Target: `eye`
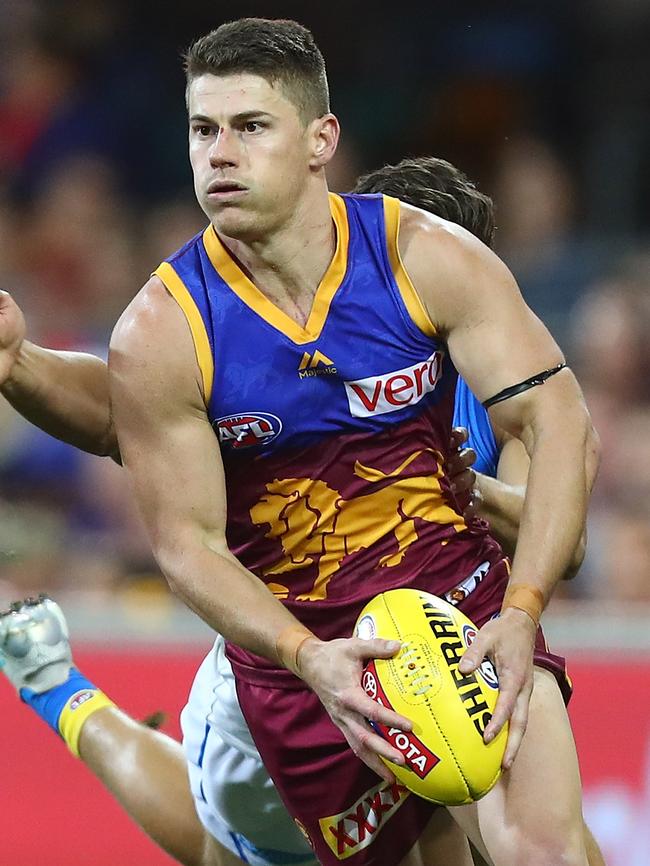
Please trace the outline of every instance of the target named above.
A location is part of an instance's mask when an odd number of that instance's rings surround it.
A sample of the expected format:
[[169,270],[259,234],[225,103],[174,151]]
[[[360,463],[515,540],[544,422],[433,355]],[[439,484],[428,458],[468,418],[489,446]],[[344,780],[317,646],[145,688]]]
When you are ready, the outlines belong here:
[[201,125],[197,125],[193,127],[194,133],[200,137],[209,137],[212,133],[212,127],[203,124]]
[[264,124],[260,121],[252,120],[248,121],[244,124],[244,131],[247,133],[255,133],[259,132],[264,128]]

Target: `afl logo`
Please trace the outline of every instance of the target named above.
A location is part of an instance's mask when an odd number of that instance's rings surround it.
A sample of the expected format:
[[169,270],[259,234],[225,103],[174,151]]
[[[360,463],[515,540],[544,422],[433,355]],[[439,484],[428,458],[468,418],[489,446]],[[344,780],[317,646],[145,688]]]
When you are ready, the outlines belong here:
[[[478,670],[486,684],[493,689],[498,689],[498,678],[492,662],[487,659],[484,659]],[[463,638],[466,646],[469,647],[475,638],[477,633],[475,628],[468,625],[463,625]]]
[[69,705],[71,711],[75,711],[93,697],[94,691],[84,690],[75,694]]
[[277,416],[267,413],[258,412],[227,416],[216,420],[214,424],[218,432],[219,440],[222,445],[227,445],[235,449],[266,445],[275,439],[280,433],[282,429],[282,422]]

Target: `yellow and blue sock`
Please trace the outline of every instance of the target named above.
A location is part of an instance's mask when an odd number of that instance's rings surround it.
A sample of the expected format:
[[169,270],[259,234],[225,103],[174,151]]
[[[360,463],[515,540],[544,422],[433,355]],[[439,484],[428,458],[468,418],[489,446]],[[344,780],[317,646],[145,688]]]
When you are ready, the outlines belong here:
[[75,668],[71,668],[68,679],[63,683],[42,693],[36,693],[27,687],[20,689],[20,697],[27,704],[57,733],[62,737],[74,755],[79,756],[79,740],[82,728],[86,720],[99,709],[115,705],[108,697]]

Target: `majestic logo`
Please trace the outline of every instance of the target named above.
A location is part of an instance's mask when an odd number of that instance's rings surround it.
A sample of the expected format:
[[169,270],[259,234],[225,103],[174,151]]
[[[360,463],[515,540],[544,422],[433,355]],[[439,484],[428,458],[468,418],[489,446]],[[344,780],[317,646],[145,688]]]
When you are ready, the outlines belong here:
[[[433,768],[440,762],[440,758],[429,750],[413,732],[405,732],[397,728],[387,726],[379,722],[371,722],[372,728],[405,756],[407,767],[413,771],[420,779],[424,779]],[[381,705],[393,709],[376,675],[376,667],[374,661],[370,661],[364,671],[362,678],[362,686],[367,695]]]
[[323,375],[332,375],[337,373],[337,369],[332,360],[319,351],[317,349],[312,356],[308,352],[304,352],[298,369],[298,374],[300,379]]
[[408,798],[409,792],[404,786],[397,783],[391,784],[381,781],[378,785],[370,789],[345,811],[335,815],[319,819],[320,828],[326,843],[339,861],[345,859],[368,847],[377,837],[380,830]]
[[486,561],[480,564],[471,575],[466,578],[452,589],[445,593],[444,597],[446,601],[456,606],[467,598],[471,592],[473,592],[486,576],[490,567],[490,563]]
[[[488,686],[494,690],[498,689],[498,677],[494,667],[490,660],[486,658],[482,662],[478,671]],[[472,626],[465,624],[463,627],[463,639],[467,647],[470,647],[475,638],[477,633],[476,629]]]
[[[252,522],[258,526],[268,524],[267,538],[277,538],[282,545],[283,557],[263,570],[263,576],[278,575],[306,569],[316,564],[318,571],[312,590],[296,596],[297,600],[308,601],[326,598],[328,581],[337,573],[345,557],[383,541],[382,554],[370,567],[392,567],[400,564],[411,545],[417,541],[427,522],[453,526],[457,532],[465,528],[462,518],[444,502],[440,486],[444,462],[441,454],[429,448],[413,453],[388,474],[356,461],[354,475],[368,482],[370,492],[348,500],[321,479],[301,478],[276,479],[266,485],[266,491],[250,511]],[[268,583],[269,588],[279,597],[287,597],[290,589],[284,584]],[[417,472],[406,470],[419,458]]]
[[232,415],[220,418],[213,424],[217,428],[220,443],[236,449],[249,447],[266,445],[278,436],[282,429],[282,422],[277,416],[267,413],[247,413],[239,415]]
[[442,370],[443,352],[435,352],[425,361],[397,371],[344,383],[350,409],[352,416],[361,418],[393,412],[418,403],[427,394],[434,390],[440,378]]

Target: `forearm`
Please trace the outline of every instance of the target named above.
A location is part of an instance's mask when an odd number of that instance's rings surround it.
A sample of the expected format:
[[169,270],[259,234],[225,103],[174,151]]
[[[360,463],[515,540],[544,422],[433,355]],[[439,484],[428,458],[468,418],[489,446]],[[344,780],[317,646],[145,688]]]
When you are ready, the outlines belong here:
[[546,425],[545,429],[534,432],[530,451],[531,465],[521,519],[519,536],[510,581],[510,587],[526,584],[539,590],[546,605],[556,584],[571,568],[583,537],[588,496],[585,472],[585,455],[591,435],[590,424],[578,412],[571,418],[565,418],[562,423]]
[[476,473],[474,501],[477,515],[489,522],[492,535],[496,538],[506,553],[512,556],[516,547],[526,490],[525,486],[514,486],[505,483],[496,478]]
[[91,453],[119,458],[119,452],[110,413],[107,366],[101,359],[89,354],[49,350],[24,341],[10,375],[0,390],[11,405],[30,422],[59,439]]
[[[223,542],[213,540],[207,532],[202,539],[189,538],[163,550],[154,545],[158,562],[174,593],[216,631],[229,641],[287,668],[299,675],[296,655],[290,651],[294,638],[298,642],[311,634],[269,590],[263,582],[241,564],[228,550]],[[177,539],[183,539],[183,533],[175,534]],[[287,645],[286,635],[291,636]]]
[[[499,543],[506,554],[513,558],[516,548],[527,487],[511,485],[489,476],[476,472],[475,492],[476,491],[475,501],[476,514],[490,524],[490,532]],[[576,575],[583,561],[586,548],[586,532],[584,528],[579,542],[575,548],[569,566],[563,575],[563,579],[570,580]]]

